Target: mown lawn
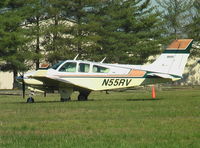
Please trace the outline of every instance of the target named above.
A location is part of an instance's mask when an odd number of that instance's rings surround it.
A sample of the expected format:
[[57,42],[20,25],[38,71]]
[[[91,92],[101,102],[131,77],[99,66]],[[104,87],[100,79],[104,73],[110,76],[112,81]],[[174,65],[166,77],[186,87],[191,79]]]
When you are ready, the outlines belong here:
[[108,95],[103,92],[94,92],[89,96],[89,101],[81,102],[75,100],[77,94],[74,95],[72,101],[63,103],[59,101],[59,96],[55,94],[48,94],[46,99],[41,95],[35,97],[36,104],[26,104],[24,100],[19,96],[0,96],[0,148],[52,148],[71,148],[75,147],[84,148],[131,148],[140,147],[164,148],[168,147],[171,148],[175,147],[179,148],[188,147],[200,147],[200,89],[195,89],[189,88],[187,89],[173,89],[157,92],[157,100],[152,100],[150,91],[140,90],[136,90],[124,92],[112,92]]

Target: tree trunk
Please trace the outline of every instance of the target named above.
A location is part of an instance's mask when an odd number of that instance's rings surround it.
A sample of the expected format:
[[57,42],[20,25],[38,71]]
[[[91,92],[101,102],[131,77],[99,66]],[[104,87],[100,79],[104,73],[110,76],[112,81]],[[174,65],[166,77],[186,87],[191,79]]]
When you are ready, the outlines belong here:
[[18,73],[17,70],[13,70],[13,88],[12,89],[18,88],[17,87],[17,83],[16,78]]
[[[39,28],[40,30],[39,21],[39,17],[36,18],[37,24],[37,33],[36,46],[36,52],[37,56],[39,55],[40,51],[40,39]],[[40,62],[39,57],[37,57],[35,62],[36,62],[36,70],[39,69]]]
[[[53,35],[53,50],[56,51],[57,50],[56,45],[56,41],[58,37],[58,35],[57,31],[55,32],[54,30]],[[55,18],[54,22],[54,25],[57,30],[58,24],[58,15],[55,15],[54,20]]]
[[77,49],[78,53],[80,56],[81,58],[82,55],[82,51],[83,53],[82,48],[82,42],[80,38],[82,35],[82,31],[80,27],[81,23],[81,15],[82,15],[80,11],[82,7],[81,4],[82,6],[81,0],[79,0],[78,4],[79,4],[78,10],[77,13],[77,26],[78,24],[77,29],[77,37],[79,38],[77,44]]

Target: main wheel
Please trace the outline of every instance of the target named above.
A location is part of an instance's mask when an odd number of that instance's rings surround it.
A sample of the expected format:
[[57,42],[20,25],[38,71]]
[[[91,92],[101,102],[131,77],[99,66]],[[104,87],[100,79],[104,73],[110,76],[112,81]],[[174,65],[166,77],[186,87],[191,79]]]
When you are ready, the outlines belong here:
[[61,98],[60,101],[62,102],[66,102],[71,100],[70,96],[69,98]]
[[78,101],[86,101],[87,100],[87,96],[82,94],[79,94],[78,99]]
[[27,100],[27,103],[34,103],[34,99],[31,97],[30,96]]

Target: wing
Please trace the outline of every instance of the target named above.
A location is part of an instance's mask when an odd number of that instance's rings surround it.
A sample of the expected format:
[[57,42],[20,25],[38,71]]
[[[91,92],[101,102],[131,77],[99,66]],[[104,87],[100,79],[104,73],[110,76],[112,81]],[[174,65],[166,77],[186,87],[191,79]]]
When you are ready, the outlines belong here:
[[79,89],[77,90],[82,89],[87,89],[88,91],[88,88],[84,87],[78,85],[68,81],[60,78],[61,77],[53,76],[31,76],[31,78],[33,78],[37,80],[42,81],[43,83],[46,87],[50,87],[58,90],[61,87],[70,88]]

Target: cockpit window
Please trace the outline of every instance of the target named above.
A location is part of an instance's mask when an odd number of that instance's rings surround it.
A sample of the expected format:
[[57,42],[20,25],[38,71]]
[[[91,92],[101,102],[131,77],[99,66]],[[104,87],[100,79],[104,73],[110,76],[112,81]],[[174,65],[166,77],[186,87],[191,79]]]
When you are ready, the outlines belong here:
[[80,62],[78,71],[80,72],[84,72],[88,73],[90,69],[90,64],[81,63]]
[[59,61],[61,62],[57,63],[51,67],[49,67],[56,70],[64,61]]
[[76,72],[76,63],[72,62],[68,62],[64,64],[59,70],[61,72]]
[[108,73],[109,72],[109,68],[102,67],[100,66],[94,65],[93,68],[93,72],[96,73]]

